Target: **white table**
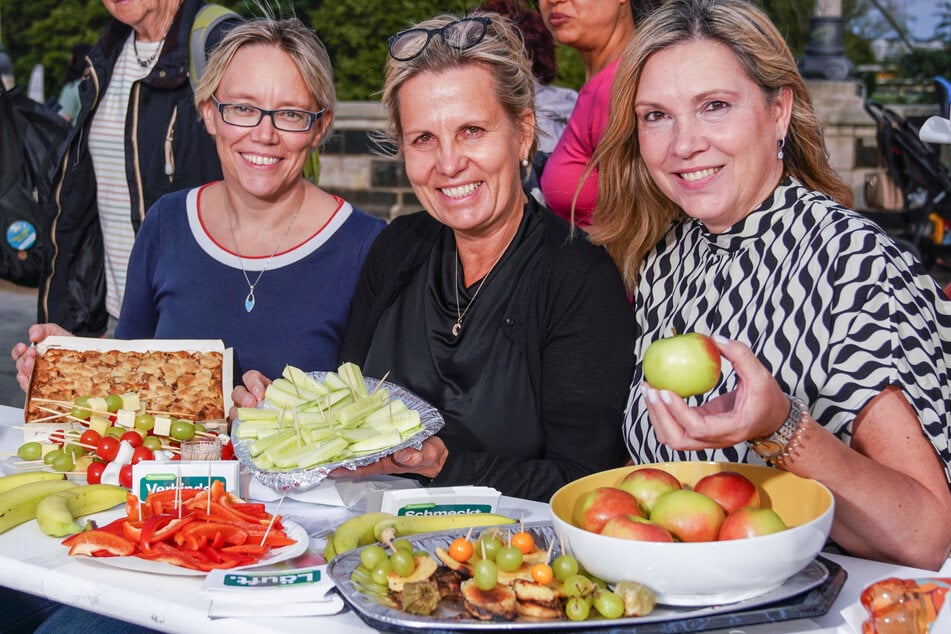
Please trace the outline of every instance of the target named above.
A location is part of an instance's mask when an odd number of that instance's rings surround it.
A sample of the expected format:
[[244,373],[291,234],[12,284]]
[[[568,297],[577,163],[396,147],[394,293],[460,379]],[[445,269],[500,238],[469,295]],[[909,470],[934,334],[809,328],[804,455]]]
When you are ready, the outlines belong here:
[[[208,619],[209,601],[200,594],[202,577],[152,575],[118,569],[85,559],[69,558],[59,540],[43,535],[32,521],[0,535],[0,585],[168,632],[299,632],[303,631],[360,632],[372,631],[352,612],[320,617],[250,618]],[[787,632],[852,634],[858,632],[865,613],[857,601],[861,591],[873,581],[891,576],[914,578],[936,576],[936,573],[836,555],[825,555],[848,571],[848,579],[833,606],[825,616],[728,630],[732,634],[770,634],[777,631]],[[319,535],[352,512],[346,509],[284,500],[280,514],[305,526],[312,535]],[[22,424],[22,410],[0,405],[0,452],[14,452],[22,442],[22,431],[10,428]],[[527,521],[549,519],[547,505],[525,500],[504,497],[499,511],[515,517],[524,516]],[[319,551],[325,541],[312,538],[312,550]],[[946,565],[941,576],[951,576],[951,565]]]

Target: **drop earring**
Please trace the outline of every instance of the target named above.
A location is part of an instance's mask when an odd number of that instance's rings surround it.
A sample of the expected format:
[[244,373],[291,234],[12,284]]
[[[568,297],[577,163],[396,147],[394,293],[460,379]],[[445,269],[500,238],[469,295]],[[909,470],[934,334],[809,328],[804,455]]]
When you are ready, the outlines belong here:
[[777,154],[777,160],[783,161],[784,157],[784,153],[783,149],[785,145],[785,137],[784,137],[777,142],[778,149]]

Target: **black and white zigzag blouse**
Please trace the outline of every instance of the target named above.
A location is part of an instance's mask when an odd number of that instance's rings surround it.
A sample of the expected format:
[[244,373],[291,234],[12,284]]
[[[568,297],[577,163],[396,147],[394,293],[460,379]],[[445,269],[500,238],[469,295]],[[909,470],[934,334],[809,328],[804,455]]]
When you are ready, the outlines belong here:
[[[634,351],[639,361],[650,342],[676,331],[715,334],[744,342],[772,372],[785,392],[806,401],[814,418],[843,441],[850,442],[854,416],[888,385],[900,386],[918,414],[924,430],[949,471],[949,410],[951,406],[951,304],[935,281],[914,258],[898,248],[876,224],[787,178],[765,203],[723,234],[710,234],[699,221],[687,219],[674,225],[642,265],[634,305],[638,329]],[[716,450],[680,453],[658,443],[651,429],[641,393],[642,365],[638,360],[624,423],[625,438],[634,461],[709,460],[761,463],[760,458],[743,444]],[[734,389],[737,379],[728,361],[723,358],[723,376],[715,391],[721,394]],[[710,396],[704,395],[687,400],[693,406]]]

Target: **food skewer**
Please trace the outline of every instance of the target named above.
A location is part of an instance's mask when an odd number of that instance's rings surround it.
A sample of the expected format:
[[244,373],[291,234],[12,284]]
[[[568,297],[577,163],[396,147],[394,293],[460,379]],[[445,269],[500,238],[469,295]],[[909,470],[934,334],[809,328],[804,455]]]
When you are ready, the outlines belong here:
[[259,545],[263,547],[276,519],[278,516],[280,508],[287,494],[288,489],[284,488],[282,491],[282,495],[275,510],[271,515],[271,519],[265,532]]

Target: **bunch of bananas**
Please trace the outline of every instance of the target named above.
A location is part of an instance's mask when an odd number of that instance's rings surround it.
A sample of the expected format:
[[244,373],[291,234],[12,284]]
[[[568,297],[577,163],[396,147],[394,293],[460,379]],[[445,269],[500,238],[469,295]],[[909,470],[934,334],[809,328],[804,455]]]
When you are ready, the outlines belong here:
[[358,547],[367,545],[381,540],[386,529],[391,529],[393,537],[399,537],[416,534],[465,528],[513,524],[516,520],[506,516],[492,513],[420,516],[397,516],[389,513],[377,512],[369,512],[347,519],[337,527],[333,534],[328,538],[324,553],[325,558],[328,562],[336,556]]
[[14,474],[0,477],[0,533],[36,518],[41,531],[49,535],[59,537],[83,531],[83,526],[76,522],[75,518],[109,509],[125,502],[128,491],[122,487],[101,484],[81,486],[66,479],[63,473],[34,471]]

